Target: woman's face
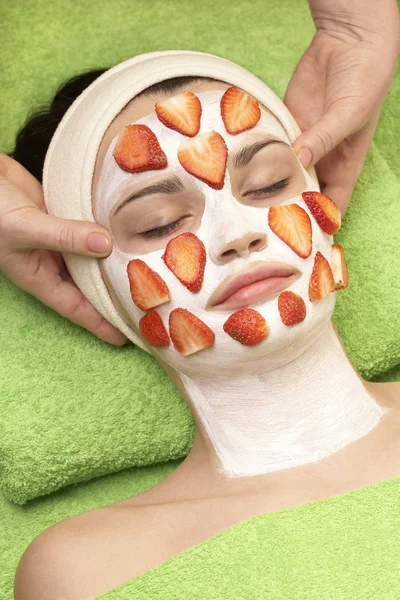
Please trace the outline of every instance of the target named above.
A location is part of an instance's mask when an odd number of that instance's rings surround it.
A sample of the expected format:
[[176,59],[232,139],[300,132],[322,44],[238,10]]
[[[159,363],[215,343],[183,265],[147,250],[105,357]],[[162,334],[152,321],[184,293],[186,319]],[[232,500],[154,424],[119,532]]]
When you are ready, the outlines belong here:
[[[165,330],[160,337],[168,346],[149,346],[151,352],[176,369],[189,375],[228,376],[241,372],[247,374],[272,369],[292,360],[312,341],[333,312],[336,293],[332,291],[319,301],[309,301],[309,289],[316,253],[320,253],[331,263],[332,236],[325,233],[316,222],[301,195],[304,191],[317,191],[317,186],[298,161],[283,127],[271,113],[260,105],[261,115],[254,127],[237,134],[229,134],[221,116],[221,99],[230,85],[217,82],[202,82],[173,93],[170,97],[189,91],[195,93],[201,104],[201,125],[197,136],[213,131],[218,133],[226,150],[226,163],[222,188],[218,189],[198,176],[195,151],[191,153],[189,163],[185,163],[182,143],[195,140],[165,125],[155,113],[155,102],[163,102],[168,96],[137,98],[122,111],[107,130],[98,153],[93,183],[93,210],[96,221],[111,231],[114,243],[112,255],[100,261],[100,268],[111,295],[124,320],[140,335],[148,329],[147,343],[156,330],[153,319],[156,315],[158,325]],[[166,167],[133,172],[121,168],[113,154],[125,128],[131,124],[146,125],[154,135],[166,159]],[[296,205],[290,230],[292,234],[309,219],[311,251],[302,256],[298,240],[288,241],[280,214],[271,212],[269,207],[280,207]],[[283,290],[294,292],[303,312],[297,323],[288,325],[283,319]],[[277,281],[280,287],[271,294],[260,277],[270,261],[287,267],[286,277]],[[235,276],[243,270],[253,274],[254,284],[224,299]],[[159,304],[150,298],[148,310],[137,300],[138,286],[143,294],[160,293]],[[221,169],[220,144],[216,152],[217,168]],[[193,236],[181,236],[189,231]]]

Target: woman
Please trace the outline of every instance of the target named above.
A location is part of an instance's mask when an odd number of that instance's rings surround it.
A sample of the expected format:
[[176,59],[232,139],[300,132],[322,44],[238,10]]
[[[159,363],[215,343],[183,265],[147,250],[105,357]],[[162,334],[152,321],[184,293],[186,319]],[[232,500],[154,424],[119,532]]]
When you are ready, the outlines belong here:
[[[340,212],[333,201],[319,193],[314,173],[305,171],[290,145],[296,130],[285,108],[255,77],[231,62],[225,79],[197,77],[162,82],[160,62],[171,59],[173,52],[143,55],[114,67],[85,92],[86,111],[82,97],[52,139],[44,170],[44,193],[49,213],[64,217],[91,216],[112,233],[114,251],[95,268],[92,258],[83,263],[65,256],[72,276],[95,306],[130,339],[154,355],[187,399],[198,427],[192,451],[172,475],[142,495],[68,519],[44,532],[30,545],[21,560],[16,577],[16,600],[31,597],[33,584],[39,597],[90,598],[105,592],[248,517],[316,500],[400,475],[398,384],[372,384],[361,379],[351,366],[331,320],[337,291],[348,285],[343,249],[333,243],[332,235],[340,228]],[[107,78],[123,76],[125,65],[134,89],[141,58],[148,79],[159,79],[153,87],[146,85],[124,105],[120,97],[102,97],[102,91],[120,89]],[[175,53],[175,71],[205,70],[215,63],[222,71],[228,61],[207,54]],[[90,196],[67,200],[69,186],[90,185]],[[71,154],[65,141],[78,126],[82,136]],[[100,125],[89,134],[83,128],[97,119]],[[264,103],[248,92],[259,87]],[[95,156],[93,178],[88,177]],[[75,114],[77,122],[67,130]]]

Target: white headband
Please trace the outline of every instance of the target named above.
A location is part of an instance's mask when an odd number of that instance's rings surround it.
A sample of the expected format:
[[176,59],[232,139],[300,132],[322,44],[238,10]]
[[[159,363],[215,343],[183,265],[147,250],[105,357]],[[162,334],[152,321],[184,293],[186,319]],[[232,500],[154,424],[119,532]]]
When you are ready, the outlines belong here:
[[[254,75],[239,65],[228,60],[211,54],[193,51],[170,50],[143,54],[127,60],[109,69],[84,90],[68,109],[54,133],[45,158],[43,173],[43,193],[47,212],[60,218],[95,222],[92,210],[92,183],[97,154],[103,137],[111,123],[132,98],[153,84],[178,76],[197,76],[213,78],[238,87],[254,97],[275,115],[286,131],[291,142],[300,134],[300,129],[284,104],[268,86]],[[101,274],[98,258],[63,253],[63,258],[72,277],[83,294],[105,318],[142,349],[146,349],[141,339],[131,327],[123,320],[115,307]],[[310,174],[318,184],[315,172],[312,168]]]

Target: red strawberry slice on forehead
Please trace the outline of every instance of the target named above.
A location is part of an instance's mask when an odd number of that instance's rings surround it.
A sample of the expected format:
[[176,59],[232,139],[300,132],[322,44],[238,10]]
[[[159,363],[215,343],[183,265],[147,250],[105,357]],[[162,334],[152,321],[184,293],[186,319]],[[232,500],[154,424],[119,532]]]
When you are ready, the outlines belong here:
[[268,336],[269,332],[269,328],[265,320],[259,312],[251,308],[247,308],[234,312],[227,320],[223,326],[224,331],[234,339],[247,346],[253,346],[258,344]]
[[157,170],[166,168],[167,164],[167,158],[160,146],[156,136],[152,130],[146,125],[142,124],[135,124],[126,126],[120,135],[114,150],[113,155],[118,165],[124,170],[130,172],[140,172],[150,170]]
[[319,301],[334,291],[334,281],[332,271],[326,258],[318,251],[317,252],[314,259],[314,264],[309,283],[309,298],[311,302]]
[[183,168],[188,172],[204,182],[214,189],[222,189],[224,183],[228,151],[224,140],[220,134],[214,131],[208,132],[183,141],[180,145],[178,151],[178,158]]
[[306,305],[303,299],[297,294],[289,290],[281,293],[278,298],[278,309],[283,323],[287,326],[291,326],[300,323],[305,319],[306,313]]
[[169,320],[169,324],[170,336],[177,351],[185,356],[193,354],[209,347],[213,345],[215,338],[213,331],[201,320],[188,310],[181,308],[177,308],[170,313]]
[[342,245],[338,244],[333,244],[331,247],[331,267],[333,275],[335,287],[335,290],[339,290],[344,289],[348,286],[349,281],[348,270],[346,261],[344,253],[344,249]]
[[141,318],[139,322],[139,328],[143,337],[150,346],[157,347],[167,347],[170,343],[169,337],[160,315],[155,309],[152,309]]
[[312,227],[310,218],[306,211],[297,204],[286,204],[288,205],[271,206],[268,213],[268,222],[270,229],[297,254],[302,258],[306,258],[310,256],[312,249]]
[[127,266],[127,272],[129,280],[131,296],[133,301],[139,309],[145,311],[162,304],[170,300],[170,295],[168,287],[161,277],[143,261],[139,259],[132,259]]
[[195,293],[200,290],[203,282],[204,272],[206,260],[206,251],[203,242],[194,234],[190,232],[185,232],[172,239],[168,242],[164,253],[162,257],[168,267],[182,283],[191,291]]
[[155,104],[155,110],[158,118],[165,126],[177,131],[183,135],[192,136],[197,135],[200,129],[200,122],[202,110],[201,103],[198,97],[193,92],[186,92]]
[[221,99],[220,107],[222,120],[228,133],[235,135],[251,128],[255,126],[261,117],[261,111],[257,100],[237,87],[232,86],[226,90]]
[[338,231],[341,226],[341,214],[340,210],[334,201],[327,196],[319,192],[313,191],[303,192],[302,197],[321,229],[327,234],[332,235]]

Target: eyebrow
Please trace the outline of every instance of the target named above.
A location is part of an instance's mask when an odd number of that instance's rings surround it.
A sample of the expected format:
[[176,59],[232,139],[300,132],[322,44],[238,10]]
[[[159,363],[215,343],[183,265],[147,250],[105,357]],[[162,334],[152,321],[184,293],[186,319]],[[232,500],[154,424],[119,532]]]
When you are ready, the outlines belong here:
[[[177,175],[173,175],[168,178],[147,186],[132,194],[119,205],[112,215],[115,216],[122,208],[135,199],[149,195],[158,193],[169,194],[171,195],[184,190],[185,186]],[[287,143],[282,140],[269,139],[269,140],[255,142],[244,147],[237,152],[231,155],[232,164],[234,168],[238,168],[246,166],[259,151],[268,145],[273,144],[283,144],[289,147]]]
[[268,139],[270,140],[259,141],[244,147],[239,151],[231,157],[233,167],[238,168],[246,166],[254,156],[258,152],[263,148],[268,145],[273,144],[283,144],[289,146],[287,143],[282,140]]
[[112,216],[114,216],[125,206],[130,202],[136,199],[147,195],[159,193],[169,194],[173,194],[184,190],[185,188],[182,182],[177,175],[173,175],[173,176],[145,187],[138,191],[132,194],[120,204],[118,208],[114,212]]

